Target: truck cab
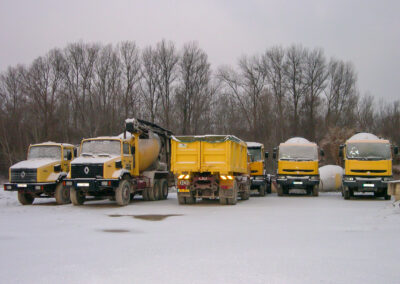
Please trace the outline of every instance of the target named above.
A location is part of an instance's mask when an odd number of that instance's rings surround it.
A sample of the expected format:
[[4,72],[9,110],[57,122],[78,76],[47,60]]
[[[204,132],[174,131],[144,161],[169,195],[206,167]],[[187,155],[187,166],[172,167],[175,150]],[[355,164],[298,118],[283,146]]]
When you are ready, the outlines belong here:
[[145,200],[157,200],[166,199],[168,194],[168,188],[174,180],[169,170],[168,162],[170,149],[170,132],[145,121],[131,119],[126,121],[126,131],[118,136],[83,139],[80,146],[79,157],[71,163],[71,170],[65,182],[66,186],[71,188],[71,200],[74,205],[82,205],[88,197],[99,198],[106,198],[117,201],[118,205],[126,206],[135,194],[141,194]]
[[[318,196],[319,193],[318,188],[320,180],[319,171],[319,166],[318,147],[316,143],[313,143],[304,138],[296,137],[290,139],[285,142],[280,144],[279,147],[274,149],[273,158],[277,160],[277,176],[276,180],[278,185],[278,196],[283,196],[284,194],[288,194],[291,189],[305,189],[308,195]],[[322,149],[320,155],[324,154]]]
[[268,193],[271,193],[271,185],[269,176],[266,174],[266,170],[265,161],[268,157],[268,152],[264,152],[264,145],[260,143],[254,142],[246,142],[249,156],[250,156],[250,172],[251,186],[251,190],[257,190],[260,196],[264,196]]
[[44,143],[29,145],[27,160],[22,161],[10,167],[9,172],[9,182],[4,185],[5,191],[18,191],[18,199],[21,204],[26,205],[32,204],[35,198],[44,198],[55,197],[57,204],[63,204],[70,203],[69,189],[65,188],[62,182],[67,175],[70,169],[70,163],[75,157],[74,146],[70,144],[49,142]]
[[[392,147],[389,141],[378,137],[369,133],[358,133],[347,140],[345,144],[341,145],[339,149],[339,156],[343,158],[344,166],[344,173],[342,183],[342,194],[345,199],[349,199],[354,196],[354,192],[373,192],[376,197],[382,197],[389,201],[390,197],[387,192],[388,182],[392,180]],[[398,154],[398,147],[393,147],[394,154]]]

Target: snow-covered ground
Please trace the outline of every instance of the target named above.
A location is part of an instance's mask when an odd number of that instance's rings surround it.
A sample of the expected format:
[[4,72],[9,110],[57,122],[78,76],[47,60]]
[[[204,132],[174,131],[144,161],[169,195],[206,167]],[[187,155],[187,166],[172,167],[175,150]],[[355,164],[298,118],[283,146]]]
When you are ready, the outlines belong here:
[[[70,205],[56,206],[54,200],[39,200],[32,206],[22,206],[18,204],[15,193],[0,191],[0,283],[7,283],[400,283],[400,245],[400,207],[394,207],[390,201],[376,200],[368,197],[345,201],[339,193],[323,193],[318,197],[298,196],[278,197],[274,194],[263,197],[253,197],[248,201],[238,202],[237,206],[221,206],[216,202],[202,202],[193,206],[178,206],[175,192],[166,201],[148,202],[136,200],[126,207],[118,207],[113,202],[103,201],[92,202],[80,207]],[[151,214],[163,216],[145,216],[143,220],[133,216]]]

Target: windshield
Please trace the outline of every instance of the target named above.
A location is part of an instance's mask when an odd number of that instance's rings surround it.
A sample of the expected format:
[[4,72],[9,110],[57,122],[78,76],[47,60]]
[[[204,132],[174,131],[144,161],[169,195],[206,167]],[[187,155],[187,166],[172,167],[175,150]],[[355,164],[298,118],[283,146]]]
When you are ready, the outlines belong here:
[[308,146],[300,145],[281,145],[279,148],[279,159],[282,160],[292,160],[309,161],[313,161],[318,160],[318,154],[317,147],[314,145],[306,145]]
[[119,140],[89,140],[82,143],[81,155],[121,155],[121,144]]
[[261,155],[261,148],[248,148],[248,154],[250,155],[251,161],[258,161],[262,160]]
[[61,158],[61,147],[59,146],[32,146],[29,151],[28,156],[28,160],[32,159],[36,159],[47,158],[60,160]]
[[349,143],[346,147],[346,155],[348,159],[352,159],[373,160],[387,160],[391,159],[391,153],[390,144],[386,143]]

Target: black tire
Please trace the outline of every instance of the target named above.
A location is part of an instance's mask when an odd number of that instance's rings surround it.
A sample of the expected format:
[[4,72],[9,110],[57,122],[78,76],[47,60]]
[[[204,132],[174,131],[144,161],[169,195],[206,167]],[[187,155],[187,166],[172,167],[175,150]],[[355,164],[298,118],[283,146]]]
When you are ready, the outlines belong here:
[[241,200],[248,200],[250,197],[250,193],[247,191],[243,191],[245,192],[241,192],[240,195]]
[[29,205],[33,204],[35,197],[31,194],[23,192],[18,192],[18,198],[19,202],[23,205]]
[[391,200],[391,195],[388,195],[386,191],[384,194],[384,199],[387,200]]
[[266,195],[266,188],[265,184],[261,185],[260,184],[259,191],[259,195],[263,197]]
[[196,198],[193,196],[189,196],[191,197],[185,197],[186,204],[195,204],[196,202]]
[[312,190],[312,196],[316,197],[319,196],[319,190],[318,185],[315,185]]
[[161,190],[160,189],[160,180],[156,179],[155,179],[153,183],[153,187],[149,190],[149,200],[154,201],[159,199],[159,194]]
[[122,179],[119,183],[119,184],[116,190],[115,191],[115,197],[117,204],[121,206],[125,206],[129,204],[130,200],[131,190],[131,184],[129,180],[130,179]]
[[56,203],[60,205],[71,203],[70,196],[70,192],[69,188],[64,186],[62,182],[56,185],[55,194]]
[[222,205],[227,205],[228,203],[228,202],[227,198],[221,197],[219,199],[219,203]]
[[277,195],[279,196],[283,196],[284,190],[283,191],[283,186],[282,185],[278,185],[277,188]]
[[267,194],[271,194],[272,190],[271,188],[271,184],[269,184],[271,183],[267,184]]
[[187,204],[186,203],[185,197],[181,196],[178,194],[178,203],[181,205]]
[[233,197],[231,197],[227,198],[227,203],[230,205],[235,205],[237,204],[238,190],[238,185],[236,180],[234,180],[233,195]]
[[161,195],[160,195],[162,200],[164,200],[168,198],[168,183],[166,179],[162,179],[161,182]]
[[76,206],[83,205],[86,199],[86,198],[82,191],[80,190],[78,190],[73,187],[71,187],[70,190],[70,198],[73,205]]
[[143,200],[148,201],[150,200],[149,196],[149,192],[150,188],[145,188],[142,192],[142,194]]
[[351,196],[350,193],[350,189],[346,186],[344,186],[343,189],[343,196],[345,200],[349,200]]

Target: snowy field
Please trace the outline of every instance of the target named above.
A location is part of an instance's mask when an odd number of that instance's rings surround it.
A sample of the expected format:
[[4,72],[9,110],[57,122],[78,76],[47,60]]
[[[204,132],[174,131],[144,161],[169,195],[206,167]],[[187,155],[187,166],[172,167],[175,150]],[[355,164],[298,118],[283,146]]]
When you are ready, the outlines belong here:
[[16,194],[0,191],[0,283],[7,283],[400,283],[400,208],[393,206],[391,201],[377,200],[367,197],[346,201],[337,193],[323,193],[318,197],[295,196],[279,197],[274,194],[263,197],[253,197],[248,201],[240,202],[235,206],[221,206],[216,202],[202,202],[193,206],[179,206],[174,192],[170,195],[168,200],[152,202],[136,200],[126,207],[119,207],[108,201],[96,201],[77,208],[70,205],[56,206],[53,199],[40,199],[31,206],[22,206],[17,202]]

